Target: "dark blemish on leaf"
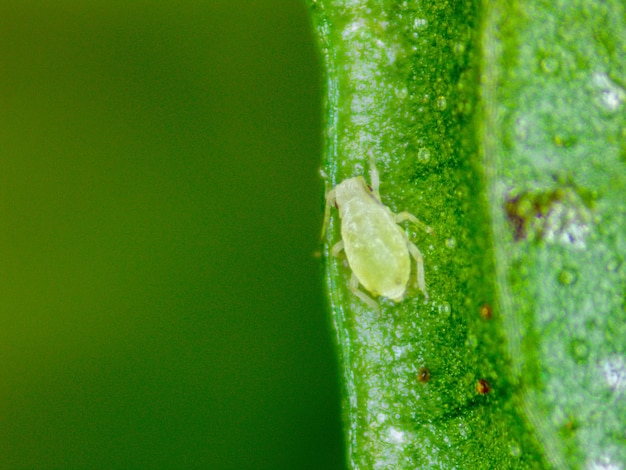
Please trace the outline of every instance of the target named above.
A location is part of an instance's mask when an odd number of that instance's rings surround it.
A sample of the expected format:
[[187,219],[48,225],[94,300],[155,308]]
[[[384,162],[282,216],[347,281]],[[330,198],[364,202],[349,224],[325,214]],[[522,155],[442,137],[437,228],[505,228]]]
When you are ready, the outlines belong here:
[[504,208],[515,241],[527,240],[543,240],[549,243],[557,243],[581,248],[585,246],[585,239],[591,229],[592,218],[591,213],[596,195],[589,191],[584,191],[576,188],[569,182],[560,182],[561,186],[548,191],[523,192],[510,197],[505,201]]
[[513,230],[513,236],[515,241],[519,241],[526,238],[526,221],[522,211],[519,209],[520,201],[520,196],[507,200],[505,204],[505,212]]
[[431,374],[429,370],[425,367],[421,367],[418,372],[417,379],[418,377],[418,381],[424,384],[428,382],[431,378]]

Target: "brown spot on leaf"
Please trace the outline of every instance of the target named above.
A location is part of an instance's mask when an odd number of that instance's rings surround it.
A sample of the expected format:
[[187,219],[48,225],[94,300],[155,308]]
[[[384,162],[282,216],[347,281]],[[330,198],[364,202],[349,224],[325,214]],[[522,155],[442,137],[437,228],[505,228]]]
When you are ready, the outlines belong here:
[[476,384],[476,390],[479,394],[483,395],[487,394],[491,391],[491,387],[488,381],[484,379],[479,379]]
[[493,315],[493,311],[491,305],[487,303],[483,303],[479,308],[479,313],[481,317],[485,320],[489,320],[491,319]]
[[590,192],[575,188],[570,182],[562,186],[546,191],[528,191],[517,194],[508,198],[504,205],[505,213],[511,227],[514,240],[519,241],[529,239],[537,239],[544,240],[549,243],[559,243],[583,247],[585,239],[590,230],[592,220],[591,210],[595,196]]

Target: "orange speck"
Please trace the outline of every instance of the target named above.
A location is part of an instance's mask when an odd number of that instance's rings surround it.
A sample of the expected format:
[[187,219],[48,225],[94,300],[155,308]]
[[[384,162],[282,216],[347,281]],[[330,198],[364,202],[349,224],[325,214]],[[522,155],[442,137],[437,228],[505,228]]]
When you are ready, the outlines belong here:
[[484,395],[490,392],[491,388],[491,387],[488,381],[484,379],[479,379],[476,384],[476,390],[479,394]]
[[491,305],[487,303],[485,303],[480,306],[479,311],[480,316],[485,320],[489,320],[492,318],[493,312]]

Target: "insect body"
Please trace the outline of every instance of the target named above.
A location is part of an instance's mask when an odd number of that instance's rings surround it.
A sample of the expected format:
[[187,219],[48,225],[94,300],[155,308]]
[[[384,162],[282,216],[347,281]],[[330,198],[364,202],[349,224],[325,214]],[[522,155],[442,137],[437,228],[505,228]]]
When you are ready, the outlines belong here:
[[378,309],[378,304],[369,296],[358,289],[359,283],[374,296],[384,296],[398,303],[404,298],[411,273],[411,256],[416,261],[416,284],[428,300],[425,283],[423,257],[420,251],[409,239],[398,223],[408,220],[430,233],[431,229],[408,212],[394,213],[381,202],[379,191],[379,177],[373,159],[371,165],[372,187],[368,186],[364,178],[359,176],[345,180],[328,192],[326,197],[328,206],[335,205],[338,209],[341,220],[341,232],[342,240],[332,248],[333,256],[344,250],[353,275],[349,283],[351,291],[372,308]]

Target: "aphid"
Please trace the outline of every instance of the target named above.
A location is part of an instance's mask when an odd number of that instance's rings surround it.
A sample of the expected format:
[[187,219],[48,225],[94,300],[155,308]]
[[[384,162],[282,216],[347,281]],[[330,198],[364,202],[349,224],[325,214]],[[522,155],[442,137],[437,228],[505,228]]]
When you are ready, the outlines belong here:
[[408,212],[394,213],[381,202],[379,190],[379,174],[371,157],[370,169],[371,187],[361,175],[343,181],[326,194],[327,208],[333,205],[338,209],[341,220],[341,240],[330,250],[335,257],[343,250],[352,271],[349,289],[372,309],[379,310],[378,302],[359,289],[360,284],[374,296],[384,296],[396,302],[403,300],[411,274],[411,256],[416,262],[416,285],[428,300],[425,281],[423,256],[417,246],[411,242],[398,223],[405,221],[410,221],[430,234],[433,230]]

